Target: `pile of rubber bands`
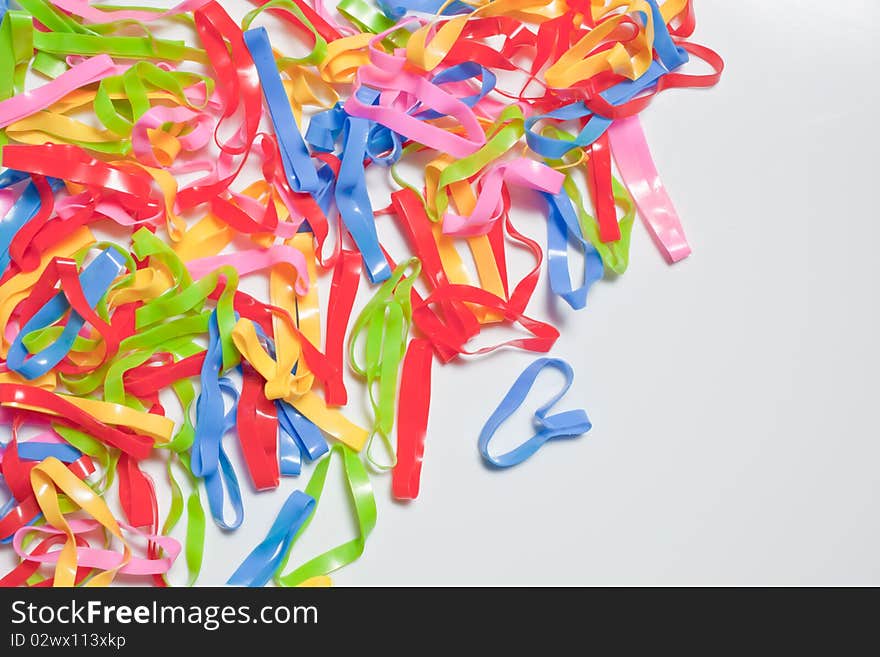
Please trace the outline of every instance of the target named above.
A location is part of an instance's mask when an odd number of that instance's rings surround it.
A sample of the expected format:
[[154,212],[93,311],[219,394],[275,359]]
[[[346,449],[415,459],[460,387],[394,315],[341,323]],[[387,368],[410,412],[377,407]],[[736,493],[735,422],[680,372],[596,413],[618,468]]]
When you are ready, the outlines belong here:
[[[230,585],[322,585],[331,572],[359,558],[377,519],[370,479],[389,471],[396,499],[416,499],[429,420],[432,366],[505,347],[547,354],[560,334],[555,327],[526,314],[546,252],[528,233],[545,234],[549,287],[574,310],[584,308],[590,286],[608,272],[624,273],[636,209],[669,262],[690,253],[679,219],[654,166],[637,116],[661,90],[715,85],[724,65],[714,51],[687,41],[696,26],[690,0],[342,0],[333,10],[317,0],[253,0],[254,8],[237,23],[217,1],[187,0],[173,9],[94,7],[86,0],[0,0],[0,218],[0,475],[0,539],[19,562],[0,582],[3,586],[104,586],[123,573],[167,586],[169,570],[182,551],[192,585],[203,563],[207,514],[221,528],[234,531],[244,520],[242,485],[265,492],[314,462],[308,482],[284,501],[265,537],[229,576]],[[520,464],[549,440],[579,436],[591,428],[584,410],[550,413],[574,377],[566,362],[542,356],[522,373],[476,438],[485,460],[495,468]],[[316,513],[334,452],[342,466],[358,529],[356,538],[289,569],[293,548]],[[535,413],[535,434],[504,455],[489,448],[497,428],[523,403],[539,372],[549,366],[565,375],[566,387]],[[396,263],[378,239],[381,222],[397,224],[411,253]],[[171,503],[160,510],[154,480],[142,470],[146,459],[165,463]],[[395,189],[386,208],[367,187],[366,171],[384,168]],[[527,225],[513,226],[511,207],[530,194],[545,210]],[[512,326],[518,337],[488,347],[471,346],[482,328]],[[508,275],[510,246],[530,252],[534,265],[519,281]],[[347,417],[346,404],[368,399],[370,425],[360,426]],[[252,276],[267,278],[268,299],[246,293],[238,282]],[[715,72],[688,76],[680,67],[697,57]],[[186,42],[161,37],[169,23],[193,34]],[[330,282],[322,321],[318,280],[324,271]],[[369,286],[371,299],[356,313],[354,298],[360,285]],[[407,181],[400,164],[417,164],[422,176]],[[346,389],[346,368],[364,384],[360,391]],[[568,258],[583,257],[583,275],[574,276]],[[387,458],[367,456],[376,437]],[[228,453],[235,448],[242,457],[237,469]],[[170,536],[180,522],[184,541]],[[260,174],[248,181],[246,164]]]

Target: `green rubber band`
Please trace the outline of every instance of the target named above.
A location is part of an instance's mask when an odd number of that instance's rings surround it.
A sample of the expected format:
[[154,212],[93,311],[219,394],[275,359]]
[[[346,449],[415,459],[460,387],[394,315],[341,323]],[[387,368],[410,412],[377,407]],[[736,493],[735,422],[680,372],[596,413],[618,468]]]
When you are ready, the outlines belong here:
[[[396,23],[383,14],[378,8],[362,0],[343,0],[336,5],[339,13],[362,31],[374,34],[379,34],[393,28]],[[382,41],[391,49],[405,48],[411,34],[407,29],[402,28],[393,32]]]
[[41,74],[48,78],[53,79],[67,71],[68,67],[63,58],[56,57],[44,52],[37,52],[31,64],[32,70]]
[[[336,444],[324,458],[316,465],[305,492],[315,500],[315,510],[303,524],[294,537],[275,574],[275,581],[277,585],[286,587],[295,586],[313,577],[327,575],[356,560],[363,553],[366,541],[375,526],[377,514],[375,500],[367,472],[357,453],[343,444]],[[358,526],[358,536],[311,559],[286,575],[281,574],[289,559],[291,551],[299,537],[306,531],[317,511],[325,484],[328,469],[334,453],[338,453],[342,457],[347,487],[353,506]]]
[[114,36],[106,36],[87,34],[75,34],[56,32],[33,32],[34,49],[52,54],[93,56],[103,54],[125,59],[158,59],[176,62],[191,61],[202,63],[206,62],[206,53],[202,50],[186,46],[185,42],[160,39],[146,39],[142,37]]
[[17,0],[18,4],[38,21],[54,32],[81,34],[94,34],[95,32],[84,25],[78,22],[71,17],[57,10],[49,3],[44,0]]
[[120,453],[118,450],[108,448],[99,441],[87,434],[78,430],[58,424],[53,424],[53,429],[75,448],[98,462],[102,469],[102,476],[99,482],[88,483],[98,495],[103,495],[112,485],[115,478],[116,468]]
[[[358,316],[352,326],[349,339],[349,359],[353,372],[365,379],[374,420],[366,452],[368,461],[378,470],[386,470],[396,466],[396,452],[389,437],[394,425],[398,376],[402,360],[405,353],[412,317],[411,293],[413,285],[421,270],[421,263],[417,258],[413,258],[397,266],[388,280],[383,283]],[[380,438],[390,458],[390,464],[381,464],[372,457],[372,443],[377,434]],[[359,362],[356,354],[358,344],[365,330],[363,365]]]
[[[612,189],[616,206],[622,209],[624,215],[618,220],[621,236],[616,242],[604,242],[599,238],[598,224],[593,216],[585,208],[584,197],[570,173],[566,173],[563,184],[563,188],[574,204],[584,237],[597,249],[605,267],[618,275],[624,274],[628,266],[632,230],[635,219],[636,206],[624,185],[612,176]],[[542,130],[542,134],[556,139],[573,140],[574,135],[553,126],[547,126]],[[557,167],[565,164],[564,160],[547,159],[547,165]]]
[[524,117],[520,108],[514,105],[504,109],[488,133],[487,143],[472,155],[457,160],[442,170],[439,177],[435,195],[437,207],[427,207],[428,217],[435,222],[440,221],[448,206],[448,195],[443,191],[452,183],[467,180],[500,158],[518,143],[524,133]]
[[[123,74],[106,78],[99,84],[94,103],[95,114],[104,126],[121,137],[129,138],[134,124],[152,106],[147,93],[153,91],[163,91],[173,95],[176,100],[194,110],[204,109],[214,89],[215,81],[206,76],[184,71],[164,71],[153,63],[141,61],[135,64]],[[204,103],[194,104],[187,99],[185,88],[198,83],[204,83],[206,88],[206,99]],[[127,98],[114,100],[113,96],[125,94]]]
[[283,8],[295,15],[312,34],[315,42],[314,46],[311,52],[301,58],[283,57],[278,60],[278,66],[282,69],[285,65],[298,64],[311,64],[316,65],[320,63],[326,58],[327,42],[317,31],[299,7],[290,0],[270,0],[269,2],[252,10],[244,16],[241,26],[243,31],[250,28],[254,20],[264,11],[274,8]]
[[32,17],[24,12],[12,10],[6,12],[0,25],[0,100],[5,100],[10,98],[24,90],[24,80],[28,65],[33,55],[33,48],[34,30]]

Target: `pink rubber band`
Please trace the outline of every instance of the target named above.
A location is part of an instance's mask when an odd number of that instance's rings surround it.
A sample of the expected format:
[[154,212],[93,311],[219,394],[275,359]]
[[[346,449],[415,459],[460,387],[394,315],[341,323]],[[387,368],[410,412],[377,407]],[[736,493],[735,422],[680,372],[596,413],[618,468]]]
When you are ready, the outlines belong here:
[[563,174],[541,163],[523,157],[517,159],[499,164],[492,165],[480,181],[480,191],[473,211],[468,217],[448,212],[443,217],[443,232],[450,235],[465,236],[479,235],[488,233],[497,219],[501,217],[503,210],[501,191],[504,184],[508,183],[557,195],[561,189],[564,179]]
[[[167,555],[159,559],[148,559],[132,556],[129,562],[118,571],[122,574],[143,575],[163,574],[168,572],[181,551],[181,544],[172,537],[156,534],[149,534],[120,521],[119,526],[128,532],[143,538],[160,546]],[[53,551],[38,555],[27,553],[22,546],[24,536],[29,532],[35,532],[47,535],[67,535],[64,531],[48,525],[22,527],[14,534],[13,547],[16,553],[24,560],[50,564],[57,562],[60,551]],[[117,568],[123,560],[123,554],[111,550],[88,548],[77,546],[77,566],[109,570]],[[97,521],[91,520],[76,519],[67,521],[74,535],[86,534],[102,527]]]
[[[161,219],[161,214],[146,218],[134,218],[119,202],[112,199],[103,199],[94,205],[94,213],[102,215],[123,226],[136,226],[148,224],[156,224],[157,220]],[[55,208],[58,216],[66,220],[76,213],[89,205],[94,200],[94,196],[90,191],[85,193],[61,198],[56,201]]]
[[269,268],[277,264],[288,263],[296,269],[298,275],[295,284],[296,293],[304,296],[309,290],[309,276],[304,256],[299,250],[291,246],[283,244],[277,244],[265,249],[252,249],[234,253],[195,259],[187,263],[187,267],[193,279],[199,279],[221,267],[227,265],[231,266],[242,276]]
[[360,34],[358,30],[346,25],[340,23],[329,9],[325,7],[322,0],[315,0],[309,3],[316,13],[322,19],[342,36],[350,36]]
[[63,73],[54,80],[36,89],[0,102],[0,129],[5,128],[15,122],[29,116],[54,104],[76,89],[116,74],[116,65],[108,55],[98,55],[87,60]]
[[[485,144],[486,137],[473,110],[458,98],[426,79],[427,72],[420,76],[405,69],[406,60],[403,49],[391,54],[383,52],[378,45],[387,34],[417,20],[404,20],[391,29],[371,39],[369,52],[372,64],[359,68],[356,74],[353,92],[344,105],[345,111],[353,116],[365,118],[385,126],[406,137],[434,149],[460,158],[472,154]],[[432,109],[457,120],[464,130],[465,136],[460,136],[442,128],[435,127],[407,113],[407,109],[417,104],[424,109]],[[367,105],[358,99],[358,92],[363,85],[380,91],[379,105]]]
[[608,131],[613,157],[623,180],[634,199],[642,219],[669,262],[674,263],[686,258],[691,252],[678,215],[656,169],[639,118],[633,116],[614,121]]
[[[89,57],[81,55],[68,55],[65,59],[68,67],[72,68],[78,66],[84,62],[88,61]],[[112,75],[121,75],[127,71],[130,67],[130,65],[124,64],[116,64]],[[172,70],[164,62],[159,65],[164,70]]]
[[[366,66],[358,70],[355,81],[355,91],[346,102],[344,108],[350,115],[368,119],[385,126],[414,141],[459,158],[471,155],[485,144],[485,135],[472,109],[456,97],[446,92],[423,77],[404,71],[395,73],[392,77],[374,66]],[[412,106],[418,101],[424,109],[432,109],[458,120],[466,135],[460,136],[422,121],[399,109],[382,105],[367,105],[358,100],[357,93],[362,85],[383,91],[395,91],[404,93],[410,100],[401,104]],[[380,95],[380,102],[386,99],[386,95]]]

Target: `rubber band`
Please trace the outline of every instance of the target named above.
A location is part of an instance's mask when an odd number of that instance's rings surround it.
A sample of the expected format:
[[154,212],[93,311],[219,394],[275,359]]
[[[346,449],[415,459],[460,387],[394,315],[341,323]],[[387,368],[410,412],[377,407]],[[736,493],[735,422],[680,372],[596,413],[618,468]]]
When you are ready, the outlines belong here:
[[660,248],[670,262],[676,262],[688,256],[691,250],[685,236],[677,213],[653,163],[639,119],[636,116],[616,121],[610,132],[610,139],[616,163],[623,179],[634,200],[645,223]]
[[268,583],[285,558],[296,534],[314,511],[317,502],[311,497],[299,491],[294,491],[282,507],[266,538],[253,550],[239,567],[230,577],[227,583],[233,585],[262,586]]
[[36,90],[29,93],[25,102],[24,98],[13,98],[0,102],[0,129],[4,128],[13,123],[41,109],[45,109],[65,96],[72,90],[93,83],[111,74],[116,70],[111,58],[105,55],[97,55],[70,69],[51,82]]
[[[422,267],[417,258],[398,266],[366,305],[352,326],[349,341],[349,359],[352,370],[366,380],[367,390],[374,417],[373,429],[367,451],[367,459],[379,470],[393,468],[396,463],[395,451],[389,439],[393,426],[399,367],[405,352],[409,328],[412,321],[411,289]],[[371,449],[372,437],[380,436],[392,458],[389,466],[379,465],[372,457]],[[364,360],[360,361],[356,354],[360,335],[364,335]]]
[[[163,574],[168,571],[181,550],[180,544],[174,538],[153,534],[147,534],[143,537],[156,543],[164,550],[167,556],[156,559],[146,559],[132,556],[126,561],[125,555],[113,551],[93,548],[86,545],[77,545],[76,554],[77,568],[96,569],[131,575],[146,575]],[[28,561],[51,564],[61,562],[61,555],[55,551],[40,554],[28,553],[23,550],[22,545],[25,536],[31,533],[53,536],[65,535],[61,529],[50,527],[25,527],[16,532],[13,547],[18,555]],[[89,532],[101,526],[97,521],[71,520],[68,525],[75,536]],[[142,534],[135,527],[125,524],[119,526],[134,534]]]
[[[586,306],[587,293],[591,285],[602,278],[604,274],[604,265],[598,252],[582,235],[581,229],[568,198],[561,193],[556,195],[544,194],[549,206],[548,235],[547,244],[549,278],[551,290],[566,301],[573,309],[578,310]],[[573,242],[583,250],[585,262],[582,284],[575,289],[571,281],[568,260],[568,241]]]
[[[515,466],[528,459],[548,441],[556,439],[575,438],[589,431],[592,426],[584,410],[567,411],[553,415],[547,415],[551,408],[563,397],[570,387],[574,376],[571,368],[566,362],[559,359],[543,358],[535,361],[517,378],[510,390],[487,421],[479,437],[478,446],[484,460],[495,467],[504,468]],[[522,404],[540,372],[549,367],[558,370],[565,378],[565,383],[561,391],[534,412],[535,435],[512,450],[504,454],[492,456],[489,451],[489,443],[501,424]]]
[[[71,348],[74,338],[85,323],[83,302],[92,310],[100,297],[104,295],[111,282],[116,278],[123,264],[113,250],[107,249],[83,271],[79,279],[79,290],[66,290],[45,303],[40,311],[31,316],[10,347],[7,358],[9,368],[32,380],[47,372],[61,361]],[[25,360],[26,354],[21,340],[28,332],[45,327],[57,320],[70,306],[71,296],[79,297],[78,311],[73,310],[58,341],[49,347]],[[69,283],[72,277],[68,276]]]
[[[350,116],[340,106],[321,114],[316,124],[314,118],[305,138],[316,148],[332,150],[337,139],[341,139],[343,146],[343,154],[335,188],[335,200],[343,221],[363,258],[366,271],[371,282],[376,283],[386,280],[391,273],[380,247],[376,230],[372,217],[373,211],[367,191],[363,163],[371,130],[371,122]],[[379,94],[371,93],[366,98],[377,99]],[[319,125],[323,126],[322,135],[317,134]]]
[[[303,493],[314,500],[314,511],[306,518],[290,541],[284,554],[274,573],[274,582],[280,586],[297,586],[315,577],[328,575],[338,569],[354,561],[363,553],[366,541],[375,526],[376,520],[376,509],[375,500],[366,470],[354,451],[343,445],[338,445],[333,447],[328,456],[317,464]],[[358,536],[353,539],[309,560],[287,574],[282,574],[297,539],[307,528],[317,511],[324,488],[328,469],[334,453],[340,454],[346,479],[346,484],[358,525]]]
[[265,28],[257,28],[246,32],[243,37],[253,57],[260,79],[264,95],[270,111],[280,147],[285,170],[290,188],[296,192],[315,192],[319,185],[316,173],[304,141],[293,120],[293,113],[279,75]]
[[243,383],[237,411],[238,437],[254,487],[258,490],[268,490],[278,487],[280,472],[277,452],[278,446],[278,418],[275,404],[267,400],[260,392],[262,388],[262,380],[249,364],[243,363]]
[[71,586],[75,580],[78,563],[78,553],[73,529],[61,513],[57,495],[56,486],[60,488],[79,506],[123,543],[123,553],[118,563],[105,569],[90,580],[86,586],[106,586],[112,581],[118,571],[131,560],[131,550],[122,535],[120,527],[110,513],[103,500],[95,495],[88,487],[66,470],[59,461],[50,458],[35,466],[31,473],[31,479],[38,504],[49,525],[65,534],[67,539],[61,551],[57,553],[57,559],[54,577],[54,586]]
[[431,393],[431,365],[433,357],[429,341],[417,338],[410,341],[404,360],[402,373],[401,396],[398,406],[398,429],[397,462],[392,471],[392,491],[395,498],[401,500],[412,500],[418,496]]
[[145,11],[141,10],[116,9],[112,10],[100,9],[94,7],[85,0],[52,0],[52,4],[66,12],[83,18],[94,25],[126,20],[142,22],[148,22],[197,10],[209,0],[185,0],[172,8],[164,11],[160,10]]
[[[239,394],[231,384],[224,385],[220,377],[222,357],[216,311],[212,314],[209,327],[210,342],[202,368],[201,379],[201,393],[197,399],[196,408],[195,434],[192,452],[192,473],[204,479],[210,508],[216,524],[222,528],[229,530],[237,528],[244,519],[242,501],[237,478],[231,464],[222,447],[222,437],[235,426],[236,408]],[[234,515],[232,522],[227,522],[224,517],[224,481]],[[225,412],[222,396],[223,388],[233,395],[233,409]]]

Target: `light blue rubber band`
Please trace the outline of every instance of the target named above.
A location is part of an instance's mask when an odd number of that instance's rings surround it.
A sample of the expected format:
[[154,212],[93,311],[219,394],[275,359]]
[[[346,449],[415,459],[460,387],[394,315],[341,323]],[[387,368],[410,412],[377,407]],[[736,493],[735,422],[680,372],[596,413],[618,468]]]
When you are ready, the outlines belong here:
[[[592,426],[584,410],[567,411],[553,415],[548,415],[549,410],[565,395],[572,383],[574,374],[569,364],[562,360],[551,358],[542,358],[535,361],[523,371],[486,423],[479,436],[478,445],[481,455],[487,463],[498,468],[506,468],[520,464],[532,456],[549,440],[579,437],[590,430]],[[566,381],[562,389],[534,413],[533,423],[537,430],[534,435],[514,449],[504,454],[493,456],[489,453],[489,443],[499,428],[524,402],[539,373],[548,366],[559,371],[565,376]]]

